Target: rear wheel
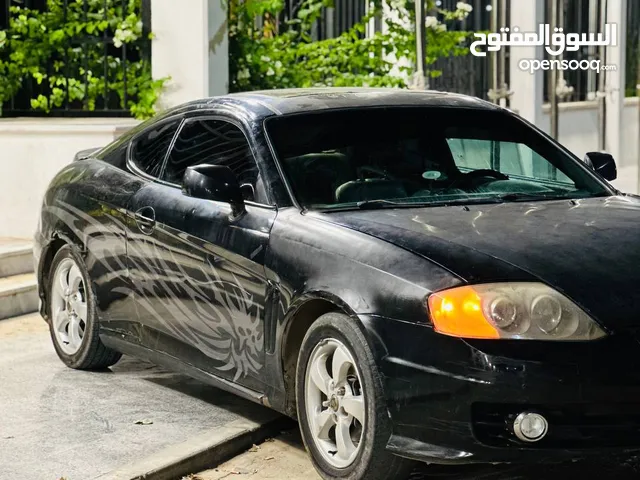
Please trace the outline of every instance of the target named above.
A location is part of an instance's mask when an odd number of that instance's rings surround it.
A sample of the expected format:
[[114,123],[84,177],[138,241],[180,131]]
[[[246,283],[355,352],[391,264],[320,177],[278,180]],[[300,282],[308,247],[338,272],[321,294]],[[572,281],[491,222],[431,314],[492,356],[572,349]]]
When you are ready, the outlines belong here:
[[350,317],[337,313],[329,313],[322,316],[311,326],[302,343],[297,366],[296,381],[297,411],[303,440],[316,469],[324,479],[374,480],[400,479],[408,473],[411,463],[386,451],[387,442],[391,433],[391,426],[384,398],[381,379],[371,351],[363,334]]
[[95,297],[86,268],[79,252],[72,246],[66,245],[57,252],[51,265],[48,289],[48,308],[50,319],[49,325],[54,347],[59,357],[67,366],[77,369],[101,369],[115,364],[122,355],[104,346],[99,338],[99,327],[95,309]]

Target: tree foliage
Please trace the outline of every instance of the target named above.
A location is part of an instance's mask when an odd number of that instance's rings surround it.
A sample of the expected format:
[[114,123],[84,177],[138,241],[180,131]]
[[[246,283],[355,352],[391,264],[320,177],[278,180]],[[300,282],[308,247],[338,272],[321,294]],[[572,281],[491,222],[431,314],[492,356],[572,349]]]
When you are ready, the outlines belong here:
[[[152,80],[150,62],[144,59],[142,41],[141,0],[131,0],[123,5],[121,0],[68,0],[48,0],[45,11],[32,10],[21,6],[12,6],[8,29],[0,32],[0,105],[15,96],[27,82],[37,85],[38,94],[30,100],[31,108],[47,112],[63,106],[68,101],[71,106],[92,111],[98,106],[116,100],[120,108],[127,109],[137,118],[146,118],[154,115],[154,106],[166,79]],[[127,48],[127,66],[123,68],[122,48]],[[113,45],[104,50],[104,38],[112,38]],[[127,97],[125,105],[125,84]]]
[[[312,29],[325,8],[333,6],[334,0],[304,0],[295,17],[282,24],[278,20],[284,8],[283,0],[229,0],[230,26],[230,90],[235,91],[292,87],[331,86],[379,86],[400,87],[407,86],[415,61],[415,5],[413,0],[376,0],[371,2],[370,12],[351,28],[335,38],[312,41]],[[449,29],[450,25],[465,18],[471,10],[471,6],[459,1],[455,11],[448,11],[434,7],[436,2],[430,1],[427,19],[427,64],[432,65],[438,58],[468,54],[467,41],[471,36],[470,32]],[[367,26],[374,17],[383,18],[383,30],[367,35]],[[428,75],[435,77],[442,73],[431,68]]]

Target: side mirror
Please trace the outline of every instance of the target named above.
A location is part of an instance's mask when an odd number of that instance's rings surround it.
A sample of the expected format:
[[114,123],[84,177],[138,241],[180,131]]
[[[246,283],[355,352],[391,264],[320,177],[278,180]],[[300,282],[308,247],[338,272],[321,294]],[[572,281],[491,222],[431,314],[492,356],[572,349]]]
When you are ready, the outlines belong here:
[[584,162],[603,177],[607,180],[611,181],[617,179],[617,169],[615,161],[612,155],[602,152],[590,152],[585,155]]
[[232,215],[235,217],[239,216],[245,212],[245,207],[242,192],[237,177],[228,166],[203,164],[200,165],[188,167],[185,172],[183,179],[183,193],[191,197],[230,203],[232,210]]

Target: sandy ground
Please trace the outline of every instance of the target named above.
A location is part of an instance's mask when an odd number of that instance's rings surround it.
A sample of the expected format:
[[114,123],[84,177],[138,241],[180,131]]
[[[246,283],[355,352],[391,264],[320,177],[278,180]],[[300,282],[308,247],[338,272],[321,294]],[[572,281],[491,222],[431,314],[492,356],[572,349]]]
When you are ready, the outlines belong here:
[[216,468],[186,478],[190,480],[210,480],[233,479],[246,476],[253,479],[294,480],[313,480],[320,479],[308,458],[297,430],[287,432],[275,439],[271,439],[253,448]]
[[21,335],[36,333],[48,332],[48,326],[39,314],[32,314],[28,315],[0,321],[0,339]]
[[[637,480],[640,476],[640,466],[638,460],[616,459],[607,459],[599,462],[571,462],[559,465],[486,465],[454,466],[418,465],[407,480],[566,480],[570,479],[581,480]],[[186,477],[182,480],[239,480],[243,478],[254,480],[320,480],[320,476],[315,471],[305,452],[299,433],[295,430],[261,444],[223,464],[216,468]]]

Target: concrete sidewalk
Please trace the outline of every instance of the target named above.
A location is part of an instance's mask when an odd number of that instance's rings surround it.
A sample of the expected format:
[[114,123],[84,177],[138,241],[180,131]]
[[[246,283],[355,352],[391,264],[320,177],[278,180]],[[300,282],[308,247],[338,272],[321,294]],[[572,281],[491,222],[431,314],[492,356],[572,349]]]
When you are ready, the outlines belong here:
[[[233,437],[277,420],[279,416],[270,410],[186,377],[166,371],[156,366],[125,357],[117,365],[103,372],[84,372],[71,370],[60,362],[53,349],[46,324],[37,314],[14,319],[0,321],[0,469],[0,479],[56,480],[62,477],[68,480],[131,478],[173,461],[182,461],[199,452],[201,462],[204,456],[210,454],[209,443],[219,442],[226,432]],[[244,450],[247,446],[240,441],[235,447]],[[169,478],[166,473],[154,478]],[[237,453],[226,451],[227,456]]]

